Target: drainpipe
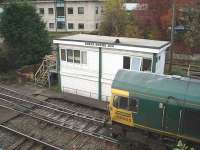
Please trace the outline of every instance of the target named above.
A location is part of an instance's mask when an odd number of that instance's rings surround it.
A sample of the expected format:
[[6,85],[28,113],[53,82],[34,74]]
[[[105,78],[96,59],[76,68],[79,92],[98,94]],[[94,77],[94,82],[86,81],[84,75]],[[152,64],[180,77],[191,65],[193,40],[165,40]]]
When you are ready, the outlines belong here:
[[103,48],[99,47],[99,79],[98,83],[99,81],[98,86],[98,100],[102,100],[102,85],[101,81],[102,77],[102,49]]
[[61,91],[61,83],[60,70],[60,53],[59,46],[60,45],[56,44],[56,50],[57,58],[56,65],[58,77],[58,89],[60,93]]
[[152,72],[155,73],[156,71],[156,66],[157,58],[157,54],[155,52],[153,55],[153,61],[152,68]]

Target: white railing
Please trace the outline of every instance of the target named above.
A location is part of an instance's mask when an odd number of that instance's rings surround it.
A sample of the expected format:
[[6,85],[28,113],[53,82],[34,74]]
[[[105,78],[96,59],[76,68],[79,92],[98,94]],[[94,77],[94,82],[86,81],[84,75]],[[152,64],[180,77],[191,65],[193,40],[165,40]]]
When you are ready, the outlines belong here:
[[189,65],[188,69],[187,70],[187,76],[194,78],[200,79],[200,66],[194,65]]
[[[93,92],[84,90],[76,89],[68,87],[62,87],[62,94],[65,94],[65,92],[77,95],[79,95],[92,98],[97,99],[98,99],[98,93]],[[108,101],[110,96],[102,95],[101,96],[103,101]]]

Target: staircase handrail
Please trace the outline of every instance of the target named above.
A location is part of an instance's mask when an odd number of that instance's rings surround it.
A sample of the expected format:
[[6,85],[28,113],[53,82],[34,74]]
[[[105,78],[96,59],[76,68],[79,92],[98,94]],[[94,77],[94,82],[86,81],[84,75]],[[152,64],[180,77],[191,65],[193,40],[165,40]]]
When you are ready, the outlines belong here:
[[44,61],[43,60],[40,66],[34,76],[36,82],[37,79],[37,76],[42,69],[43,69],[44,65]]

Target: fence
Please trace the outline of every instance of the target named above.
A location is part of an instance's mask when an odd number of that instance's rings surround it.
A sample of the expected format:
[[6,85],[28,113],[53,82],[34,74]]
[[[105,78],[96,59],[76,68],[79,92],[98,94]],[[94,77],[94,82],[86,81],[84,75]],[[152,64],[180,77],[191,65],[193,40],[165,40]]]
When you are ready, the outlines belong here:
[[[62,94],[65,94],[65,92],[77,95],[79,95],[92,98],[94,99],[98,99],[98,93],[93,92],[89,91],[88,91],[77,89],[72,88],[68,87],[62,87]],[[103,101],[108,101],[110,97],[111,96],[101,95]]]
[[189,65],[187,73],[188,76],[193,78],[200,79],[200,66],[194,65]]

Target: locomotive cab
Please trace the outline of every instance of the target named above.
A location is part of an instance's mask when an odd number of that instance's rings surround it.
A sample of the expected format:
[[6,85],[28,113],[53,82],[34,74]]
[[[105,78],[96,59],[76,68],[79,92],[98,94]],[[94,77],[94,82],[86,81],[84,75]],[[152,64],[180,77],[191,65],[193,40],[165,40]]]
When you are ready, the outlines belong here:
[[138,103],[139,103],[137,99],[131,96],[130,95],[128,91],[121,90],[117,89],[112,89],[112,94],[109,105],[110,115],[111,121],[114,122],[120,123],[129,126],[133,126],[134,124],[134,113],[137,113],[138,109]]

